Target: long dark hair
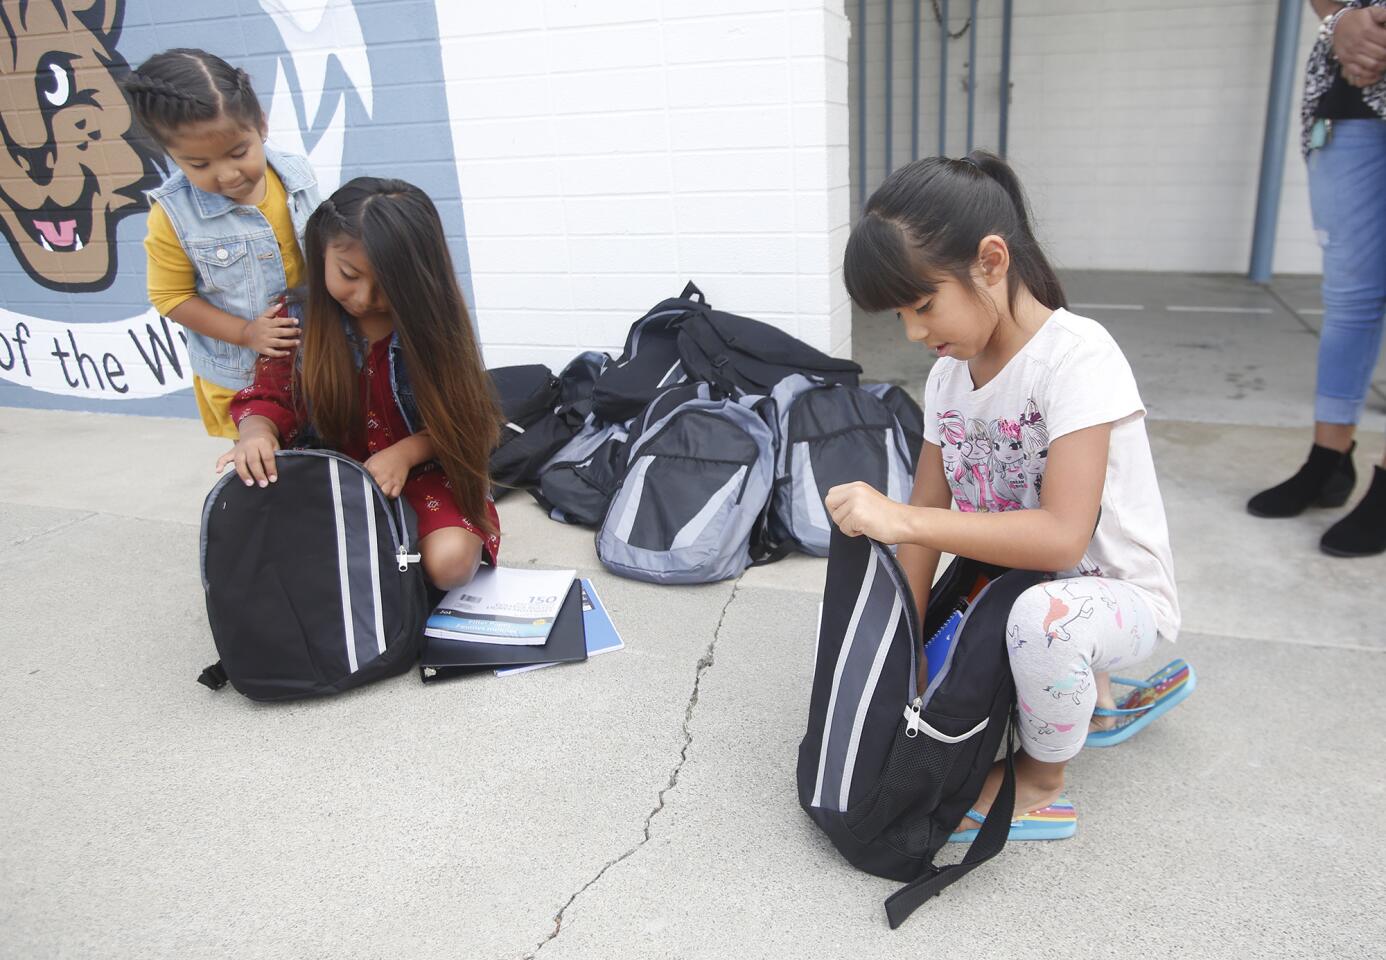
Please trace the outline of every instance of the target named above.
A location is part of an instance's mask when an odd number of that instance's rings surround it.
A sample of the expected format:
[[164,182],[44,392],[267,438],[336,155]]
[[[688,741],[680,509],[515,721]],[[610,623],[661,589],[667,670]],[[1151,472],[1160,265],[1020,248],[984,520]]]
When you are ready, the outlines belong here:
[[850,234],[844,258],[844,280],[851,299],[867,311],[881,311],[911,304],[936,292],[938,279],[950,275],[971,288],[970,271],[976,261],[981,240],[992,233],[1006,240],[1012,262],[1007,279],[1007,300],[1013,311],[1021,283],[1043,305],[1053,310],[1067,305],[1059,280],[1034,237],[1021,184],[1012,169],[996,155],[978,149],[962,159],[935,157],[918,160],[894,172],[871,196],[861,218]]
[[488,461],[503,422],[458,284],[439,215],[430,198],[416,186],[400,180],[358,176],[338,189],[310,216],[305,233],[307,290],[302,357],[296,388],[324,442],[339,449],[363,437],[357,369],[342,321],[342,308],[327,291],[324,258],[329,242],[346,236],[360,242],[389,305],[423,424],[414,427],[427,429],[460,511],[486,532],[495,533],[485,502],[489,490]]
[[130,74],[122,84],[139,124],[161,144],[166,144],[179,127],[192,123],[211,121],[226,116],[245,128],[259,131],[265,129],[265,116],[247,73],[208,51],[192,48],[174,48],[152,56]]

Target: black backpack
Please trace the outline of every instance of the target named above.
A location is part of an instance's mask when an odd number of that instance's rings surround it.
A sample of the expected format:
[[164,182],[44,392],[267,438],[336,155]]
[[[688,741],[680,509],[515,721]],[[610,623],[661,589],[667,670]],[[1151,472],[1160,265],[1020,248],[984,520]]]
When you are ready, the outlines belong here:
[[852,361],[829,356],[774,326],[755,320],[714,310],[703,310],[689,317],[680,325],[677,336],[678,353],[688,377],[712,383],[722,394],[736,398],[747,395],[767,396],[782,379],[797,373],[818,381],[857,386],[862,368]]
[[545,364],[530,364],[489,369],[495,394],[506,420],[501,429],[499,442],[490,457],[489,471],[493,484],[493,496],[500,496],[514,488],[524,487],[536,482],[539,468],[569,439],[580,424],[555,413],[560,401],[561,383]]
[[923,417],[919,407],[901,388],[888,384],[872,384],[862,387],[819,383],[800,375],[789,375],[776,386],[764,407],[776,435],[776,479],[768,533],[775,544],[793,546],[811,555],[827,556],[833,525],[823,502],[831,487],[855,481],[865,481],[894,501],[908,501],[922,441]]
[[529,491],[535,499],[556,521],[592,527],[600,525],[625,472],[625,448],[627,441],[627,426],[620,424],[599,424],[593,418],[541,468],[538,485]]
[[[801,806],[851,864],[872,874],[908,882],[885,902],[890,927],[898,927],[917,907],[1005,847],[1014,800],[1012,727],[1015,697],[1004,632],[1012,604],[1026,588],[1041,581],[1044,574],[1005,570],[958,559],[932,589],[922,632],[908,581],[889,548],[863,537],[849,538],[835,530],[832,536],[807,730],[798,752],[797,781]],[[978,797],[985,777],[1004,744],[1006,773],[992,810],[960,863],[936,867],[934,857]],[[984,581],[985,585],[969,606],[943,668],[922,692],[916,688],[922,637],[932,637],[959,604]]]
[[630,327],[622,354],[614,363],[608,364],[596,381],[592,394],[593,410],[600,419],[610,423],[626,422],[639,415],[661,390],[688,380],[680,359],[678,337],[679,329],[687,319],[706,310],[706,298],[695,285],[689,281],[680,296],[662,301]]
[[570,361],[559,374],[559,405],[581,410],[584,416],[591,412],[591,398],[597,380],[605,369],[613,362],[608,354],[595,351],[586,351],[579,354]]
[[671,388],[663,392],[632,425],[623,452],[623,474],[596,537],[597,556],[603,565],[621,576],[658,583],[708,583],[737,576],[756,560],[757,539],[771,491],[774,470],[773,433],[750,401],[715,396],[711,386],[702,382]]
[[403,499],[389,500],[360,463],[330,451],[280,451],[275,455],[279,481],[264,488],[246,486],[232,470],[218,481],[205,500],[201,528],[201,566],[209,623],[220,661],[203,671],[199,681],[216,690],[227,682],[251,700],[275,701],[333,694],[405,671],[419,658],[428,609],[424,573],[416,552],[416,519]]

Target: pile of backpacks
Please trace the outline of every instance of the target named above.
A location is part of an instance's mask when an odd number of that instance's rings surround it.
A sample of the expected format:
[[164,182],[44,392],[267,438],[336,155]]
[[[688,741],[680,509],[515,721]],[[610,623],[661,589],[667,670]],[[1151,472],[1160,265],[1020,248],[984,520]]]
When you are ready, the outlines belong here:
[[770,562],[795,550],[826,557],[832,528],[823,500],[831,486],[863,480],[897,501],[907,500],[922,443],[923,413],[907,392],[891,384],[859,385],[859,365],[828,356],[771,325],[712,309],[699,289],[690,282],[680,296],[662,301],[632,325],[619,359],[593,352],[581,353],[556,376],[541,363],[490,370],[507,422],[490,464],[497,497],[524,488],[558,521],[595,528],[598,559],[615,574],[657,583],[705,583],[737,576],[750,565]]

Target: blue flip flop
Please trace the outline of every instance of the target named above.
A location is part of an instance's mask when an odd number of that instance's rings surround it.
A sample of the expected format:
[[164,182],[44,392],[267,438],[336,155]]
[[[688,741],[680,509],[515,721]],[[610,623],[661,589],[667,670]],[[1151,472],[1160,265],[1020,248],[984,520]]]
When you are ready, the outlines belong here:
[[1092,747],[1114,746],[1130,738],[1159,716],[1167,712],[1190,695],[1196,687],[1196,676],[1190,664],[1178,658],[1145,680],[1139,680],[1113,677],[1111,682],[1134,688],[1115,708],[1096,708],[1093,715],[1118,717],[1116,725],[1112,729],[1092,731],[1087,734],[1085,745]]
[[[1071,801],[1065,796],[1061,796],[1054,804],[1022,815],[1013,819],[1008,834],[1008,841],[1056,840],[1069,838],[1075,835],[1077,826],[1076,811]],[[959,831],[950,835],[947,842],[952,843],[972,842],[978,836],[980,826],[985,820],[985,815],[970,809],[965,816],[979,824],[978,828]]]

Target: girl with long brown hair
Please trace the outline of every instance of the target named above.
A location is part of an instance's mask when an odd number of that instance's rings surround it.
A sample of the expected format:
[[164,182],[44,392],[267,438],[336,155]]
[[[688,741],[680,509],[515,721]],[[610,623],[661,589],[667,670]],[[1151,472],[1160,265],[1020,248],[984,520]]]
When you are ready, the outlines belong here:
[[429,579],[442,590],[468,583],[483,558],[494,565],[499,547],[499,520],[489,496],[488,460],[502,421],[457,282],[438,212],[423,190],[400,180],[359,177],[339,188],[308,220],[305,241],[308,282],[302,308],[291,302],[285,312],[303,320],[303,343],[295,356],[259,359],[254,383],[235,397],[231,412],[240,429],[240,441],[218,461],[217,470],[232,462],[245,484],[264,486],[277,481],[274,453],[282,444],[325,446],[361,460],[388,497],[404,496],[418,515],[421,559]]

